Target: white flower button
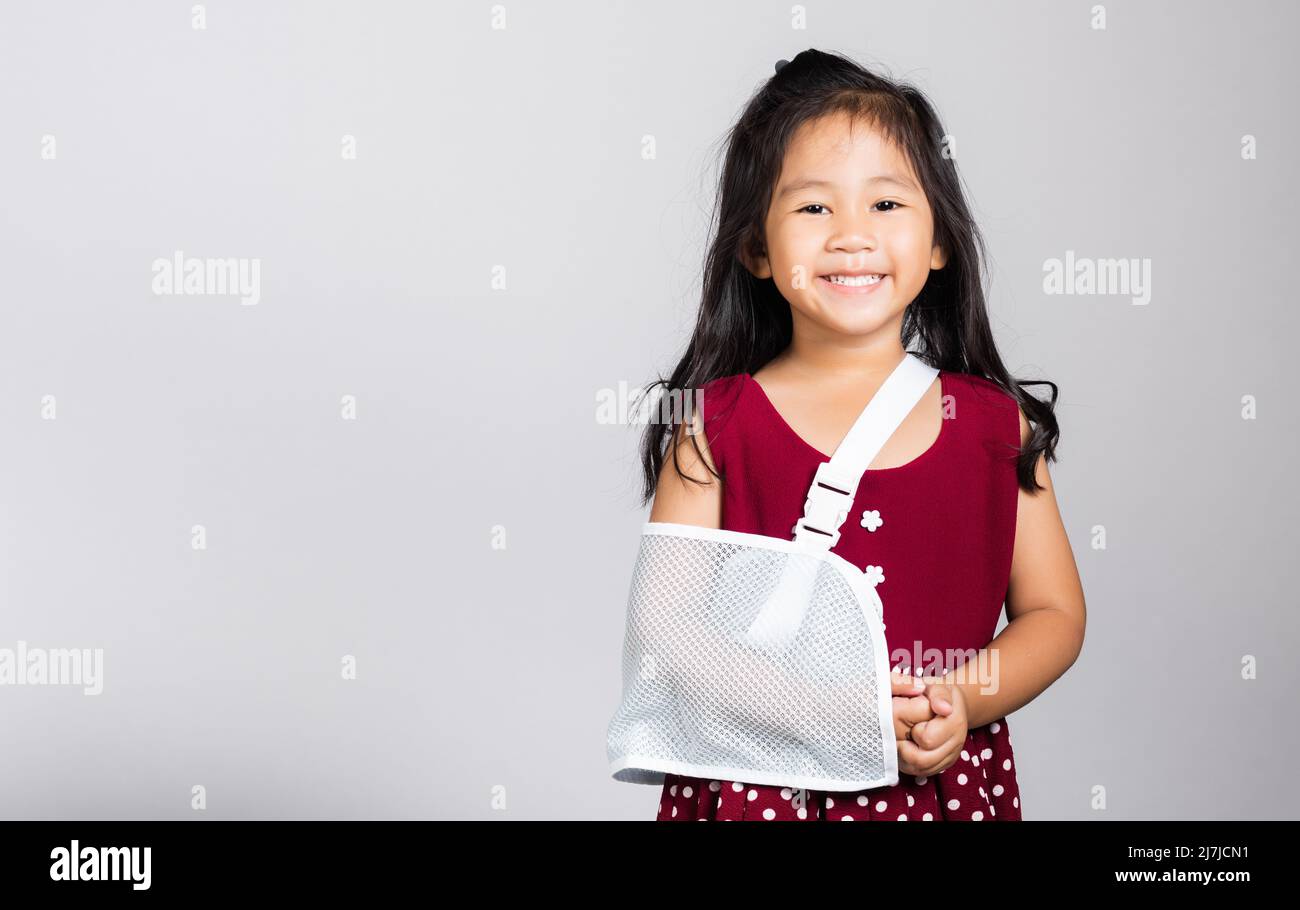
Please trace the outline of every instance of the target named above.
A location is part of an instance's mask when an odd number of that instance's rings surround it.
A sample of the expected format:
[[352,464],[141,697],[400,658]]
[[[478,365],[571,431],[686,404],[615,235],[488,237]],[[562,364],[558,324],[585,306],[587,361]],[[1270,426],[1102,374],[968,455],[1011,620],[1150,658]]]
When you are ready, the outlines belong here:
[[869,565],[865,567],[864,574],[868,583],[874,587],[884,582],[885,579],[882,566]]
[[863,510],[861,522],[861,526],[873,532],[879,528],[883,523],[878,510]]

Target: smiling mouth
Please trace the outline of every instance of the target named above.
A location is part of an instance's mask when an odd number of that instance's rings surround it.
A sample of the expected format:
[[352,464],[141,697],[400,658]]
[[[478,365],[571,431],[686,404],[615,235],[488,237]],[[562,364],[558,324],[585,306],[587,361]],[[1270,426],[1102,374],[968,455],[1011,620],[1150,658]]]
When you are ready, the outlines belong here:
[[818,281],[826,284],[828,293],[842,297],[863,297],[874,294],[889,275],[873,273],[860,275],[833,274],[818,276]]
[[834,285],[849,287],[864,287],[876,284],[883,280],[885,275],[879,274],[847,275],[843,274],[832,274],[819,277]]

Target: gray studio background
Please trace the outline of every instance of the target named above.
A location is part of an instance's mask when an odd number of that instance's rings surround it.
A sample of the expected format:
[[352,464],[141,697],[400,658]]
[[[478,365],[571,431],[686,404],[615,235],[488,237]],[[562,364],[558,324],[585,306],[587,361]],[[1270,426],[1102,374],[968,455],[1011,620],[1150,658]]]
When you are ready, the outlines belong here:
[[[716,153],[725,130],[775,61],[809,47],[841,51],[920,85],[939,107],[991,249],[991,310],[1002,354],[1017,376],[1057,381],[1062,438],[1053,476],[1088,598],[1088,642],[1069,673],[1010,720],[1026,819],[1296,818],[1300,795],[1288,782],[1298,743],[1289,705],[1296,687],[1295,418],[1290,357],[1294,333],[1296,11],[1287,3],[1109,2],[1106,30],[1091,29],[1091,3],[811,3],[799,30],[786,3],[591,2],[504,3],[505,29],[494,29],[491,3],[208,3],[203,31],[186,3],[6,3],[0,13],[0,242],[5,286],[0,314],[0,647],[103,648],[103,694],[56,686],[0,686],[0,818],[654,818],[659,789],[612,782],[605,763],[605,727],[618,701],[626,588],[646,512],[637,505],[639,428],[598,423],[596,395],[670,369],[692,325]],[[181,250],[186,256],[260,258],[261,300],[152,294],[151,262]],[[1042,264],[1070,250],[1078,257],[1151,259],[1152,300],[1044,294]],[[1242,395],[1257,397],[1258,419],[1242,420]],[[1257,137],[1258,159],[1241,159],[1244,134]],[[340,418],[342,396],[355,395],[357,419]],[[357,658],[357,679],[340,678],[344,654]],[[207,550],[191,549],[194,524],[206,528]],[[642,159],[642,136],[655,136],[657,158]],[[355,136],[356,160],[341,157],[342,136]],[[192,787],[206,789],[207,809],[191,809]],[[1241,679],[1245,657],[1257,660],[1258,679]]]

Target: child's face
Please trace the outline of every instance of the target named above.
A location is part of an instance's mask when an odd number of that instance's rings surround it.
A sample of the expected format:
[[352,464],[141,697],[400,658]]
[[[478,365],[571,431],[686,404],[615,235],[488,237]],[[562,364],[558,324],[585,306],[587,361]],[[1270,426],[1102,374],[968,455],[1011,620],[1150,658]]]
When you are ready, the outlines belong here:
[[[945,256],[933,243],[933,220],[930,206],[906,157],[866,123],[859,122],[850,136],[848,115],[838,114],[805,123],[790,140],[765,223],[766,256],[741,255],[747,266],[759,278],[771,277],[790,306],[796,329],[862,335],[884,330],[896,336],[906,307],[918,296],[931,270],[944,266]],[[882,274],[884,278],[876,284],[845,286],[833,284],[828,277],[846,271]],[[805,181],[825,182],[800,188]]]

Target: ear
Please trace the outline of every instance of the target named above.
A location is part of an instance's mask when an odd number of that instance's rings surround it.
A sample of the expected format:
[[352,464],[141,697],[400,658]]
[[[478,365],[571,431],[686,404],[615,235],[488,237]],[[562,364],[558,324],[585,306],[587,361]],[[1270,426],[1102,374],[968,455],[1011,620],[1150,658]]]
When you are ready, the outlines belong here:
[[772,277],[771,267],[761,243],[752,239],[742,242],[738,257],[748,270],[758,278],[763,279]]
[[932,255],[930,268],[933,270],[941,269],[947,264],[947,258],[946,251],[937,244],[932,247]]

